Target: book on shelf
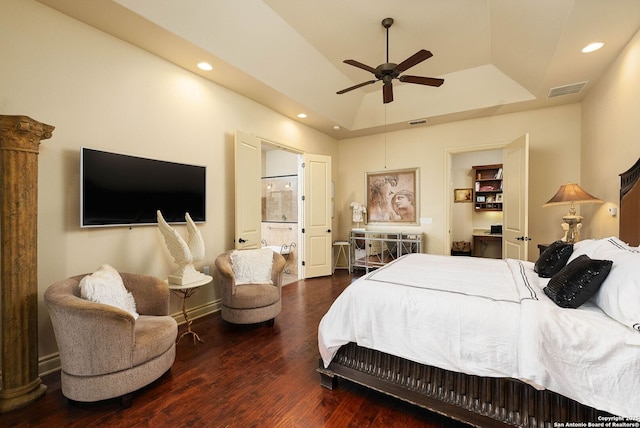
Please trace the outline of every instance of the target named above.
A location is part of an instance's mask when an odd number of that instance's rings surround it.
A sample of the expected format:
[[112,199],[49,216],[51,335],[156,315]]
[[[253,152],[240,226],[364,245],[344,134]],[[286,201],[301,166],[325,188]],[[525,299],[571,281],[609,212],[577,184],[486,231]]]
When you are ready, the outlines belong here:
[[502,167],[500,167],[495,175],[495,179],[502,179],[503,171]]

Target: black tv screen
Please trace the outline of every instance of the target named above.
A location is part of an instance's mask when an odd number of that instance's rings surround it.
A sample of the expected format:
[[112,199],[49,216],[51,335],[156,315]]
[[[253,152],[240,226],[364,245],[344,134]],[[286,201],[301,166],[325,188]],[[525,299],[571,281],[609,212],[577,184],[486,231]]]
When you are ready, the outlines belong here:
[[151,159],[107,152],[83,147],[81,151],[80,179],[81,193],[80,213],[81,227],[157,224],[156,210],[160,210],[166,221],[172,223],[184,223],[187,211],[195,222],[205,222],[205,191],[206,167]]

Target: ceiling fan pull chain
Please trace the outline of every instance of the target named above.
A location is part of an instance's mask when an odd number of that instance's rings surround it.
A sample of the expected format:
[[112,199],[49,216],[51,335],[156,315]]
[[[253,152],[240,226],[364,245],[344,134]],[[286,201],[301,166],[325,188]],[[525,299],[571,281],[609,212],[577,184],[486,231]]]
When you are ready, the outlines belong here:
[[384,168],[386,171],[387,167],[387,107],[385,103],[384,108],[384,121],[385,125],[384,132]]

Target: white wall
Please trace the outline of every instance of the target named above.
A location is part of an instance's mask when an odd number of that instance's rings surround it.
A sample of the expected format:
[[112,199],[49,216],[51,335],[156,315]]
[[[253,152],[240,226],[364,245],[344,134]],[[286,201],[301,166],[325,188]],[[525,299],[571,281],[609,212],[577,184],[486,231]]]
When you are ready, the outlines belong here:
[[263,177],[268,177],[290,175],[298,175],[298,161],[299,155],[285,150],[270,150],[263,153],[264,162]]
[[609,216],[608,208],[619,205],[620,174],[630,168],[640,156],[640,78],[640,31],[634,37],[613,64],[593,87],[583,102],[582,131],[581,184],[587,191],[605,202],[601,205],[585,205],[580,208],[585,218],[583,231],[594,237],[618,236],[619,226],[618,218]]
[[[3,0],[0,16],[0,110],[1,114],[24,115],[56,127],[52,138],[41,143],[39,158],[38,262],[40,355],[45,356],[57,350],[42,294],[50,283],[73,275],[92,271],[107,262],[120,270],[145,273],[164,278],[176,268],[156,227],[79,229],[79,150],[82,146],[154,158],[207,166],[207,223],[200,227],[206,242],[206,264],[211,265],[218,254],[233,247],[234,203],[233,143],[235,131],[240,130],[307,152],[333,156],[333,165],[338,165],[336,141],[329,137],[146,52],[70,18],[32,0]],[[219,300],[218,286],[203,287],[189,302],[191,309]],[[179,300],[172,298],[172,313],[180,313]]]

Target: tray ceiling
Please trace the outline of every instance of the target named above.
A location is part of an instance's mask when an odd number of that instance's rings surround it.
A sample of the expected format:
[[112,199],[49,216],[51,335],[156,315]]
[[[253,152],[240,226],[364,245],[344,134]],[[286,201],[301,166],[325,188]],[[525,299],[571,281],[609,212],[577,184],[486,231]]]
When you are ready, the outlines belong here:
[[[332,136],[343,138],[409,127],[408,122],[424,119],[431,124],[576,102],[583,98],[640,27],[640,2],[636,0],[404,0],[400,1],[342,0],[305,1],[293,0],[193,0],[185,1],[157,0],[94,0],[90,2],[71,0],[38,0],[50,7],[140,47]],[[389,32],[389,60],[397,63],[421,49],[431,50],[433,57],[410,69],[410,74],[445,78],[445,83],[439,88],[394,82],[394,102],[383,105],[381,81],[338,96],[335,91],[372,79],[368,72],[343,63],[344,59],[353,59],[374,67],[386,61],[386,32],[380,23],[387,16],[395,21]],[[581,92],[564,94],[549,98],[550,89],[587,82]],[[583,46],[595,41],[605,42],[604,48],[590,54],[581,53]],[[215,67],[209,72],[200,71],[195,64],[206,60]],[[308,118],[301,120],[295,116],[302,111]]]

